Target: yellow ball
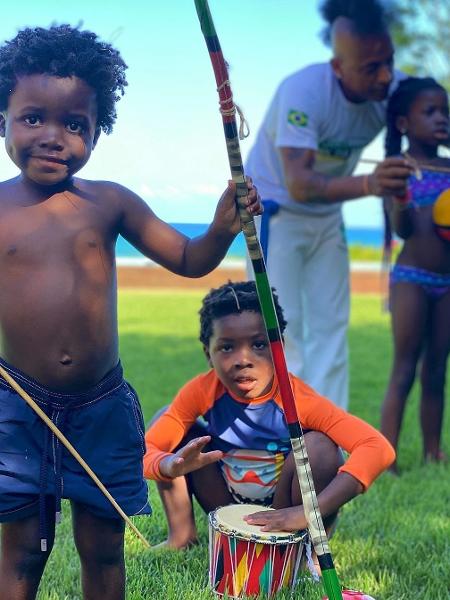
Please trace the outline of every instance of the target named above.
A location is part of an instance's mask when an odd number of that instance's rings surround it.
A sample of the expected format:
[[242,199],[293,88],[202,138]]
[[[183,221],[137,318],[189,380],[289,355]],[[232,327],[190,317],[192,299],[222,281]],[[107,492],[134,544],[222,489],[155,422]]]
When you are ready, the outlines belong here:
[[446,189],[437,198],[433,206],[433,220],[437,234],[444,240],[450,242],[450,189]]

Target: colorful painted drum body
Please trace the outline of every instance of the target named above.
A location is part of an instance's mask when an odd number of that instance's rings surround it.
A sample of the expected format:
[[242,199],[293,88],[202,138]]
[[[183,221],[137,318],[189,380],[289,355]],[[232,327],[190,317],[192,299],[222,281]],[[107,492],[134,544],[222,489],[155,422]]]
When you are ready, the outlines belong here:
[[259,527],[247,524],[243,519],[244,515],[271,509],[257,505],[245,504],[235,504],[219,508],[209,514],[209,580],[213,591],[220,596],[226,594],[231,598],[239,598],[263,593],[270,597],[281,589],[294,587],[307,536],[307,532],[289,533],[284,531],[270,532],[261,532]]

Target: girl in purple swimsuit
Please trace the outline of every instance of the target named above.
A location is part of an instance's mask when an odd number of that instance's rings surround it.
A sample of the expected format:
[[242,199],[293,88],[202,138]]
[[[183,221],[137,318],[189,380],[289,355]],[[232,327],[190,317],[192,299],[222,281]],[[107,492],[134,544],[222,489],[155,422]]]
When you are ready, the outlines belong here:
[[[403,135],[408,141],[408,157],[420,163],[420,169],[410,178],[407,196],[390,198],[390,221],[395,232],[405,241],[390,277],[390,298],[394,352],[393,366],[382,409],[381,430],[396,449],[407,398],[415,379],[417,366],[420,361],[421,398],[420,415],[425,461],[442,461],[445,457],[441,447],[441,433],[443,416],[446,364],[450,347],[450,243],[442,240],[435,232],[432,215],[433,204],[442,192],[450,187],[450,160],[438,156],[438,147],[449,142],[449,108],[446,90],[431,78],[409,78],[401,82],[388,104],[386,148],[387,155],[400,155]],[[390,470],[397,473],[397,466],[395,462]]]

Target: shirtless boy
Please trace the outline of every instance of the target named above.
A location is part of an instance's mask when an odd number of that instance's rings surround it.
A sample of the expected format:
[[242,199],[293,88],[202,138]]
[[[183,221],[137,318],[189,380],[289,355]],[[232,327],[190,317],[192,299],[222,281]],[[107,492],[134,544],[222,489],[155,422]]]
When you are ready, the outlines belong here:
[[[88,181],[73,176],[87,163],[102,130],[109,134],[116,118],[115,103],[124,92],[126,63],[112,46],[99,40],[95,34],[65,25],[24,30],[0,48],[0,135],[5,138],[6,152],[21,174],[0,184],[0,314],[1,362],[71,441],[128,515],[149,513],[146,484],[143,475],[144,433],[140,406],[134,390],[123,379],[118,350],[116,292],[115,245],[119,233],[146,255],[171,271],[191,278],[206,274],[221,261],[240,226],[234,200],[234,187],[231,182],[219,201],[213,223],[203,236],[190,240],[159,219],[139,196],[117,184],[105,181]],[[1,545],[0,578],[1,597],[16,600],[34,598],[54,540],[55,513],[59,513],[61,497],[71,499],[75,542],[81,561],[84,598],[123,599],[125,586],[123,550],[124,528],[114,509],[23,400],[1,378],[0,385],[0,499]],[[259,197],[249,183],[249,213],[260,213]]]

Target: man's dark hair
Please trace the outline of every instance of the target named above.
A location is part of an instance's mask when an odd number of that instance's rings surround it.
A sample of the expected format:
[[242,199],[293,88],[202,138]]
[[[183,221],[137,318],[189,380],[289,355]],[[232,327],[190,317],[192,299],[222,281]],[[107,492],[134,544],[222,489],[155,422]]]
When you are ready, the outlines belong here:
[[391,11],[388,5],[380,0],[324,0],[320,7],[321,15],[328,24],[321,33],[321,37],[328,46],[331,41],[331,29],[335,20],[340,17],[345,17],[352,21],[355,33],[361,36],[374,35],[384,33],[387,31],[391,18]]
[[23,29],[11,40],[5,42],[0,48],[0,110],[7,110],[9,97],[13,92],[19,77],[40,74],[45,74],[58,77],[68,77],[75,76],[83,80],[95,90],[98,110],[97,127],[102,129],[106,134],[110,133],[116,118],[115,104],[123,94],[126,84],[125,71],[127,66],[117,51],[108,43],[99,41],[95,33],[64,24],[46,29],[40,27]]
[[420,93],[427,90],[435,89],[440,90],[445,94],[447,93],[444,87],[439,84],[436,80],[430,77],[421,78],[415,77],[410,77],[401,81],[389,100],[387,109],[386,124],[385,152],[387,156],[398,155],[401,151],[401,147],[402,133],[397,129],[396,121],[399,116],[407,116],[412,104]]
[[[239,314],[245,311],[249,311],[261,313],[261,309],[255,283],[254,281],[238,282],[233,282],[229,282],[216,289],[211,289],[203,300],[202,306],[199,312],[200,316],[200,334],[199,338],[203,345],[207,347],[213,332],[213,320],[233,314]],[[276,313],[281,332],[283,332],[286,326],[286,322],[283,315],[283,311],[278,301],[277,294],[273,294]]]

